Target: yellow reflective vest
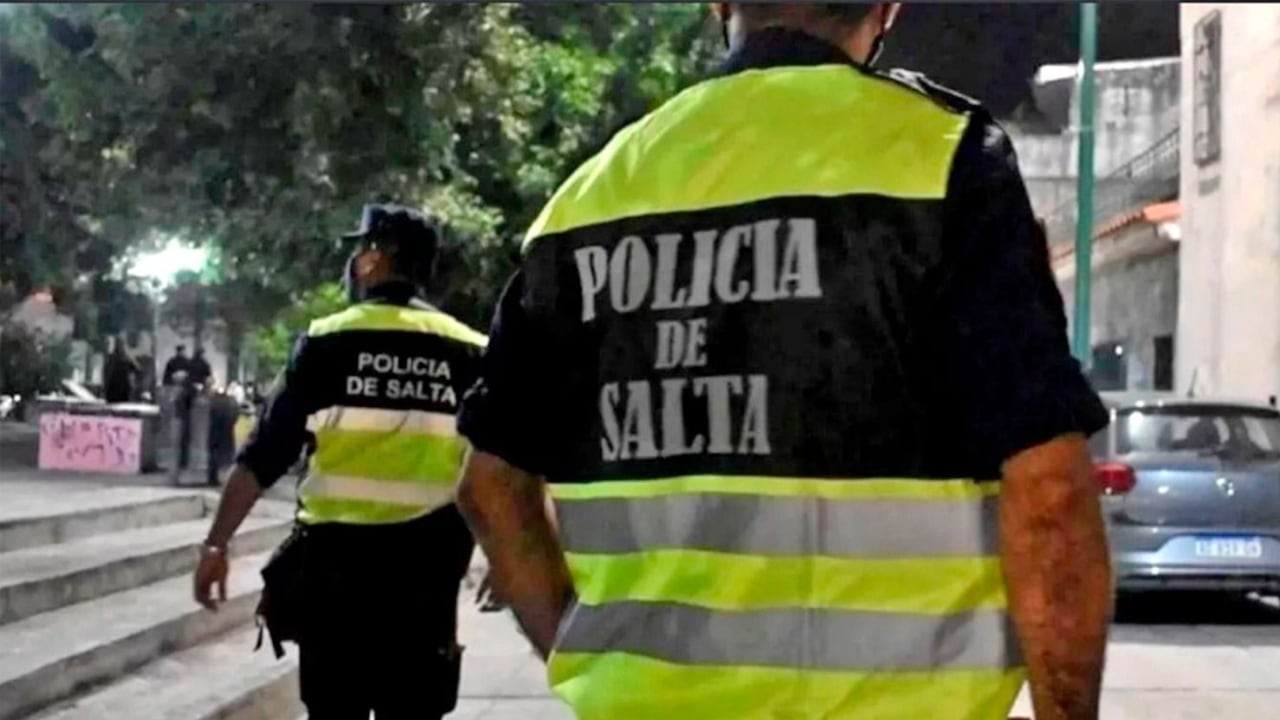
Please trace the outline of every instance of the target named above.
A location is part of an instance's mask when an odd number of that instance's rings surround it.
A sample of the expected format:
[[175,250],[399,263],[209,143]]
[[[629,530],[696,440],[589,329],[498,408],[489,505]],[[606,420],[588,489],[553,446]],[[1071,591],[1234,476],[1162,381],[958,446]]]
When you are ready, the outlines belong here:
[[559,402],[593,418],[555,450],[565,461],[547,475],[578,602],[564,618],[548,668],[551,685],[582,720],[1004,720],[1025,678],[1009,616],[997,546],[997,477],[945,442],[948,418],[933,412],[913,318],[927,298],[926,273],[941,263],[942,208],[955,154],[971,114],[898,82],[835,61],[751,68],[695,85],[620,133],[567,179],[536,219],[525,240],[521,308],[556,321],[573,340],[575,373],[590,380],[566,385]]
[[321,523],[378,524],[403,522],[426,514],[453,501],[453,490],[465,452],[465,440],[457,434],[456,412],[462,394],[474,379],[479,352],[486,342],[484,336],[438,310],[422,307],[364,302],[311,323],[306,340],[309,363],[322,365],[305,391],[322,398],[306,422],[315,444],[299,493],[299,521],[309,524]]

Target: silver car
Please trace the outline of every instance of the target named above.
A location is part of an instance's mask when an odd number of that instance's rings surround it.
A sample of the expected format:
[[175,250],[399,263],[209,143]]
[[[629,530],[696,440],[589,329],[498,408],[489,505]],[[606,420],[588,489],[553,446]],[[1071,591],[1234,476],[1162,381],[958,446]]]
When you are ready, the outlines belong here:
[[1091,439],[1096,476],[1101,488],[1118,591],[1125,592],[1156,590],[1232,591],[1273,593],[1280,589],[1280,412],[1268,405],[1157,394],[1103,394],[1113,419],[1111,425]]

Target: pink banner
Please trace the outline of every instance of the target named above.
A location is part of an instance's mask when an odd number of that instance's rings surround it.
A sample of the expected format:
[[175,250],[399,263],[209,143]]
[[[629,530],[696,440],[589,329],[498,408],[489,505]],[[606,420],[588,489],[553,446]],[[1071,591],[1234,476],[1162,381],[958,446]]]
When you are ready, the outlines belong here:
[[39,462],[40,469],[57,469],[119,474],[135,474],[140,471],[142,420],[137,418],[123,418],[104,416],[76,415],[64,413],[45,413],[40,416]]

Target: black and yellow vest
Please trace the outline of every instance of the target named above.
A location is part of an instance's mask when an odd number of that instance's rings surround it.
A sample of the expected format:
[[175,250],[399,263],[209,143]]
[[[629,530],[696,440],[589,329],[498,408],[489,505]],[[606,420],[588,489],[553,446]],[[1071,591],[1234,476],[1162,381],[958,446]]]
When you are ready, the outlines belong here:
[[299,490],[299,521],[307,524],[334,523],[373,525],[404,522],[425,515],[454,501],[455,484],[466,452],[466,441],[457,434],[456,415],[460,395],[475,378],[478,355],[487,338],[450,316],[429,306],[361,303],[311,323],[307,336],[311,351],[329,369],[321,386],[307,389],[324,400],[306,422],[316,444]]
[[696,85],[622,132],[564,183],[527,233],[523,305],[569,329],[560,352],[580,371],[562,399],[583,421],[567,428],[562,467],[548,479],[579,603],[567,614],[549,665],[551,684],[582,720],[920,719],[935,718],[1004,719],[1025,679],[1009,618],[996,541],[998,488],[947,437],[948,412],[932,398],[927,324],[930,275],[939,271],[943,204],[954,154],[970,117],[911,88],[843,64],[752,69]]

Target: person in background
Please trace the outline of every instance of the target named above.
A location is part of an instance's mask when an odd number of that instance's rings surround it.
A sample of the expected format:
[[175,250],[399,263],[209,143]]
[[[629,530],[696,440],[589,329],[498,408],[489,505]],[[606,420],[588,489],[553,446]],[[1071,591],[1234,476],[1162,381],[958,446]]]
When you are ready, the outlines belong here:
[[467,447],[455,430],[458,401],[475,380],[485,337],[425,301],[441,236],[436,223],[419,211],[399,205],[366,205],[359,228],[346,236],[352,251],[343,277],[355,303],[339,313],[315,320],[297,345],[227,481],[194,578],[196,601],[215,609],[214,586],[225,594],[229,541],[258,498],[307,450],[307,473],[299,488],[298,529],[263,572],[265,583],[262,617],[274,647],[286,640],[299,643],[301,696],[312,720],[368,720],[371,711],[379,718],[438,720],[456,706],[462,649],[456,641],[458,596],[475,544],[454,503],[454,485]]
[[239,413],[239,404],[226,388],[211,388],[206,392],[209,399],[209,414],[207,443],[206,484],[211,487],[219,486],[222,469],[231,464],[236,447],[235,428]]
[[175,349],[175,355],[166,362],[162,375],[162,386],[178,386],[185,382],[190,373],[191,365],[191,360],[186,354],[186,346],[180,344]]
[[205,352],[202,346],[197,345],[194,356],[191,361],[189,382],[199,391],[201,387],[209,384],[213,377],[212,370],[205,357]]
[[195,359],[189,358],[184,345],[177,345],[174,357],[166,363],[163,375],[163,384],[168,388],[174,388],[168,392],[173,397],[174,419],[178,425],[176,441],[176,462],[171,470],[172,480],[176,485],[179,481],[181,474],[190,465],[190,451],[192,428],[192,415],[198,392],[198,385],[208,380],[211,371],[203,356],[202,348],[197,347]]
[[108,404],[123,403],[130,401],[133,396],[133,389],[139,370],[138,365],[128,353],[122,337],[116,336],[113,340],[113,347],[104,364],[104,399]]

